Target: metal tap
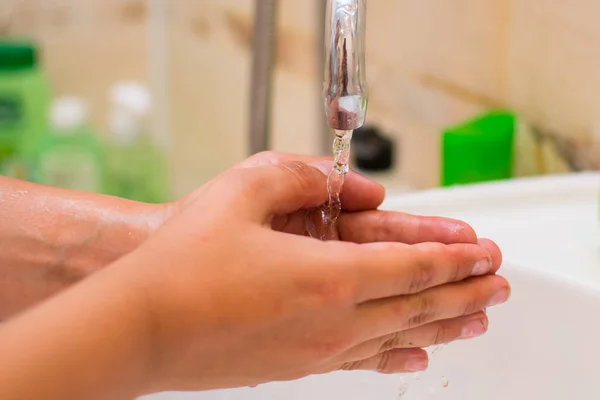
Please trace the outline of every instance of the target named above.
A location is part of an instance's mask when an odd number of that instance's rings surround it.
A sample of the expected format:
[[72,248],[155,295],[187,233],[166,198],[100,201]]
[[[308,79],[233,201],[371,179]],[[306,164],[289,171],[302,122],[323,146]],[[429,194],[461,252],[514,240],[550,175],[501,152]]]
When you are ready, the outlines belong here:
[[[368,94],[367,90],[365,68],[366,0],[315,0],[323,5],[319,9],[325,8],[325,28],[322,32],[325,42],[324,58],[319,61],[325,64],[323,94],[328,128],[339,130],[353,130],[363,126],[366,115]],[[273,82],[273,55],[276,42],[276,22],[277,0],[255,0],[255,15],[253,49],[252,81],[250,107],[250,153],[269,149],[272,86]],[[324,132],[323,149],[330,148],[330,132]]]
[[326,117],[329,127],[333,129],[346,131],[360,128],[364,123],[366,116],[368,97],[365,69],[366,4],[366,0],[327,0],[327,4],[325,28],[325,57],[324,96]]

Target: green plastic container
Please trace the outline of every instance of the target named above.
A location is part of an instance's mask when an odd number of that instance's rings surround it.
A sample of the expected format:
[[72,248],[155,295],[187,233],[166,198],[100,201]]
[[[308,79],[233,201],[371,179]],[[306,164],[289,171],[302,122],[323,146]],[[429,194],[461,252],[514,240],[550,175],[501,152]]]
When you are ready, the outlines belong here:
[[108,173],[107,190],[108,194],[128,199],[150,203],[162,203],[169,200],[168,172],[167,160],[161,148],[157,146],[148,129],[148,117],[150,110],[150,93],[144,85],[134,82],[124,82],[115,85],[111,90],[112,109],[109,122],[111,137],[108,148],[107,175]]
[[107,194],[133,200],[159,204],[168,201],[166,165],[164,157],[148,138],[140,138],[129,144],[110,144],[108,156],[108,167]]
[[87,192],[100,193],[104,191],[106,182],[105,151],[94,130],[89,126],[87,108],[82,101],[74,97],[66,97],[55,100],[53,104],[51,113],[52,127],[39,142],[35,152],[35,165],[33,177],[35,182],[46,185],[68,189]]
[[0,173],[26,179],[30,176],[30,171],[24,163],[30,163],[36,143],[47,128],[47,112],[50,100],[50,87],[44,75],[39,69],[37,48],[34,44],[26,41],[0,40]]
[[513,113],[506,111],[492,111],[457,126],[446,129],[442,134],[441,159],[441,173],[440,182],[442,186],[449,186],[499,180],[509,179],[513,177],[514,142],[516,122],[516,118]]

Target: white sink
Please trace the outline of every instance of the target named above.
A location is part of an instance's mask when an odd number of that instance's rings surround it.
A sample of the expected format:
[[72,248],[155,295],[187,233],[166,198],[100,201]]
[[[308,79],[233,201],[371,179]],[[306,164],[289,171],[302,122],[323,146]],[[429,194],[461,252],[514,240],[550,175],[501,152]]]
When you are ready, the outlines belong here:
[[[599,377],[600,341],[600,232],[597,213],[600,175],[596,174],[577,175],[523,180],[417,193],[388,199],[382,208],[427,215],[441,215],[463,219],[472,225],[480,235],[494,239],[503,250],[505,262],[501,273],[509,279],[513,288],[513,296],[509,303],[489,311],[491,329],[483,338],[452,344],[433,356],[428,371],[412,383],[404,399],[491,400],[588,400],[600,398]],[[315,376],[294,382],[270,384],[255,388],[197,393],[167,393],[146,397],[149,400],[397,400],[401,380],[399,376],[383,376],[372,373],[360,372]],[[448,387],[442,388],[442,375],[449,379]]]

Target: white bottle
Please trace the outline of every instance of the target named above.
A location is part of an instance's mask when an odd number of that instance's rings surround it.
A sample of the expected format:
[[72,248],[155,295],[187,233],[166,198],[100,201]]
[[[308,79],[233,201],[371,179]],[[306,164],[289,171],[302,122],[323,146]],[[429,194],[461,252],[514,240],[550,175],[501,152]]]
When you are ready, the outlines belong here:
[[142,84],[135,82],[122,82],[113,86],[110,91],[110,100],[112,107],[109,117],[109,126],[111,130],[112,138],[116,143],[126,146],[130,145],[148,135],[148,117],[150,110],[150,94],[147,88]]
[[144,85],[134,82],[123,82],[112,87],[110,93],[110,100],[112,104],[112,109],[109,116],[109,125],[111,132],[111,143],[108,164],[109,179],[107,180],[109,194],[134,200],[156,203],[168,201],[167,172],[165,158],[160,150],[155,144],[149,131],[148,120],[151,104],[150,93]]

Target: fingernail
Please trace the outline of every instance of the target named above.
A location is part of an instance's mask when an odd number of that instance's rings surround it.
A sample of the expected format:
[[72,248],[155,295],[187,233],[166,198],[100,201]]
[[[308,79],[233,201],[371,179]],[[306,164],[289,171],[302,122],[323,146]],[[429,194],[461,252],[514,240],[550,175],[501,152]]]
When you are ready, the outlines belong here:
[[472,271],[472,275],[475,276],[479,276],[484,275],[490,271],[492,267],[492,262],[490,258],[484,258],[484,259],[477,261],[474,266]]
[[509,296],[509,291],[505,289],[502,289],[493,296],[488,303],[488,307],[490,307],[498,305],[503,303],[507,301]]
[[320,161],[322,162],[317,162],[309,164],[313,167],[316,168],[322,172],[323,174],[328,175],[332,169],[333,165],[334,164],[330,161]]
[[427,368],[428,362],[427,358],[422,355],[417,355],[413,356],[410,356],[408,360],[407,361],[406,366],[407,372],[416,372],[423,371]]
[[462,328],[460,338],[465,339],[477,337],[482,335],[485,331],[485,326],[481,320],[476,320],[468,323]]

